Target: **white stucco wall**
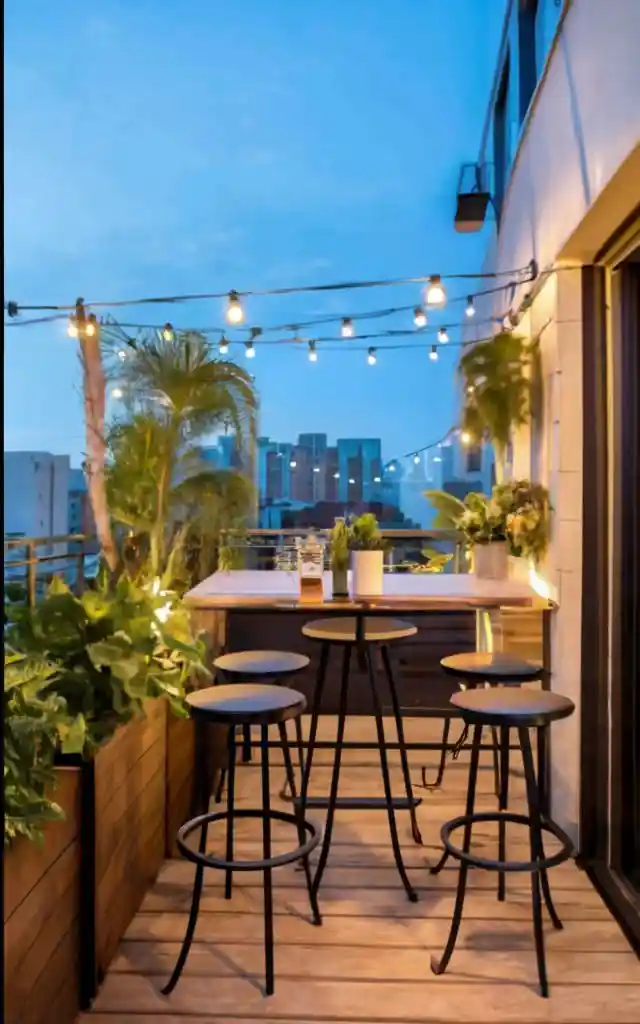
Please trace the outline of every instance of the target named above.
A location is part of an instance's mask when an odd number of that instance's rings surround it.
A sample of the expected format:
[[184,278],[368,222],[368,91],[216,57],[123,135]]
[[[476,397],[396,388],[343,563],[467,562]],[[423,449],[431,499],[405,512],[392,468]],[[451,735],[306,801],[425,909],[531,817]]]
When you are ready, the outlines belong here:
[[[576,261],[571,239],[597,207],[609,202],[622,168],[640,144],[640,0],[572,0],[521,132],[504,199],[499,234],[488,240],[485,269],[498,271],[524,266],[535,257],[542,272]],[[575,700],[578,714],[552,728],[552,809],[556,818],[577,840],[579,816],[579,745],[582,559],[582,356],[581,277],[579,270],[565,270],[538,281],[539,292],[517,330],[530,337],[540,337],[543,383],[543,419],[520,432],[514,443],[514,474],[533,477],[548,485],[554,510],[551,545],[543,573],[557,589],[560,607],[555,615],[552,636],[553,688]],[[617,198],[616,215],[619,224],[640,199],[640,186]],[[511,89],[517,90],[514,55],[517,5],[513,3],[507,37],[511,51]],[[500,294],[480,315],[504,313],[505,297]],[[605,242],[616,224],[602,237],[592,239],[593,254]],[[513,300],[516,309],[528,288],[523,287]],[[515,94],[510,97],[509,110],[517,110]],[[480,159],[492,160],[489,150]]]

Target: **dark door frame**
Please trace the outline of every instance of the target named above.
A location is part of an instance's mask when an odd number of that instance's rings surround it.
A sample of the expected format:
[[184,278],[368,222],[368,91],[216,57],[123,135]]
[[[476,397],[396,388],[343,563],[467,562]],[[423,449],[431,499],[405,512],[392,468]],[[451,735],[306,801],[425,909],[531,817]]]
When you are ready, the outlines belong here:
[[[611,381],[607,345],[607,268],[594,265],[582,269],[583,359],[583,567],[582,596],[581,675],[581,791],[580,795],[581,861],[639,955],[640,951],[640,897],[620,869],[619,842],[629,809],[625,804],[618,743],[612,741],[625,726],[631,681],[623,669],[639,639],[633,632],[633,621],[637,613],[637,573],[617,557],[621,546],[615,542],[611,595],[609,581],[610,549],[610,527],[628,529],[628,505],[634,485],[634,466],[640,470],[637,436],[640,354],[624,344],[614,355],[619,361]],[[613,467],[610,463],[608,396],[616,388]],[[623,296],[620,310],[621,332],[632,330],[634,309],[626,309]],[[617,491],[612,504],[614,519],[609,523],[609,476],[613,468]],[[609,652],[613,671],[609,683]],[[610,633],[610,614],[614,627]]]

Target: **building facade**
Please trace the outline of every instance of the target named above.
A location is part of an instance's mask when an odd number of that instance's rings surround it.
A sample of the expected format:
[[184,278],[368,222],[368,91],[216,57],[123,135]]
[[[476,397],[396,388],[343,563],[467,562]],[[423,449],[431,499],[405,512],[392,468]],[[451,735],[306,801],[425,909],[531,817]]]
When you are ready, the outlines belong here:
[[[640,323],[640,4],[635,0],[572,0],[510,0],[478,166],[494,165],[493,197],[497,219],[483,270],[501,273],[537,261],[537,278],[508,295],[520,335],[539,340],[541,401],[530,423],[514,437],[512,474],[547,484],[553,509],[551,546],[540,573],[549,594],[557,600],[551,635],[552,688],[574,700],[578,713],[553,728],[552,767],[553,816],[579,841],[582,857],[629,925],[638,929],[640,843],[638,775],[639,726],[629,727],[630,710],[638,718],[638,518],[638,427]],[[486,300],[481,316],[504,314],[503,293]]]
[[[69,524],[69,493],[70,461],[69,456],[58,456],[43,452],[4,452],[4,526],[5,536],[41,538],[67,535]],[[42,553],[58,554],[64,552],[64,544],[40,549]]]

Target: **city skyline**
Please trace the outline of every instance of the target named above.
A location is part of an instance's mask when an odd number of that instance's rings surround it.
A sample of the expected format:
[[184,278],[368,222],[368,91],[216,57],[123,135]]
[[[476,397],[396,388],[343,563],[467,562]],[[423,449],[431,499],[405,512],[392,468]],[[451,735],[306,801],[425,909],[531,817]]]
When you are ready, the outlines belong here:
[[[459,165],[474,157],[499,36],[501,8],[480,11],[475,0],[401,7],[391,19],[362,0],[324,4],[321,18],[309,7],[268,5],[249,0],[239,9],[195,2],[188,21],[169,7],[160,12],[148,1],[94,12],[74,0],[55,12],[41,0],[34,0],[27,13],[19,7],[5,12],[6,159],[5,295],[19,302],[74,302],[78,294],[90,299],[264,288],[442,272],[475,272],[480,265],[483,241],[452,230]],[[431,441],[455,422],[454,348],[433,364],[425,351],[379,351],[376,366],[367,365],[365,341],[334,353],[319,347],[319,361],[310,364],[306,346],[260,346],[250,364],[261,396],[261,432],[274,437],[292,437],[310,420],[330,423],[333,437],[380,436],[390,458]],[[70,452],[73,465],[81,465],[84,449],[78,351],[61,322],[6,330],[5,443],[8,449]],[[247,322],[261,326],[417,304],[421,289],[410,286],[361,292],[254,298],[247,302]],[[153,307],[153,321],[176,320],[178,326],[225,324],[222,302]],[[85,74],[78,52],[111,69],[109,76]],[[406,45],[414,37],[439,39],[437,52]],[[405,328],[412,316],[402,312],[379,326]],[[156,54],[171,52],[172,75],[164,75]],[[146,321],[150,315],[128,311],[120,320]],[[432,323],[460,320],[454,307]],[[243,59],[239,67],[236,44],[241,38]],[[455,91],[440,86],[455,77]],[[77,160],[79,146],[89,159]]]

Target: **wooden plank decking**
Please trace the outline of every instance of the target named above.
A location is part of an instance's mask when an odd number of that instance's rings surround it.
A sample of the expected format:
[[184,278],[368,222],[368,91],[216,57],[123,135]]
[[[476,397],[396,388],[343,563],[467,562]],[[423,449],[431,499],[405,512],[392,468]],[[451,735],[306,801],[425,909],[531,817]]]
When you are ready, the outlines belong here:
[[[561,933],[546,927],[550,999],[538,996],[527,876],[508,876],[507,901],[500,905],[495,898],[496,875],[473,870],[458,945],[446,974],[436,978],[429,970],[430,953],[441,954],[451,919],[457,871],[453,865],[434,878],[426,870],[439,857],[439,825],[462,811],[468,763],[465,755],[449,765],[439,792],[418,791],[424,798],[419,814],[425,847],[412,843],[406,811],[398,814],[406,865],[421,899],[416,905],[407,901],[393,863],[384,811],[350,811],[337,814],[332,851],[321,891],[322,928],[310,925],[303,876],[292,865],[275,871],[276,991],[270,999],[263,996],[262,893],[260,874],[236,875],[233,901],[223,900],[221,872],[208,871],[196,936],[182,979],[170,998],[159,992],[171,972],[185,930],[194,867],[181,860],[167,861],[128,931],[90,1013],[81,1018],[82,1024],[222,1024],[226,1022],[355,1022],[373,1024],[399,1022],[465,1022],[469,1024],[617,1022],[623,1024],[640,1022],[640,963],[585,876],[571,861],[551,871],[551,881],[556,907],[565,925]],[[344,754],[341,794],[382,794],[376,752]],[[236,856],[260,856],[259,824],[238,822]],[[238,768],[237,783],[242,803],[252,803],[259,797],[259,767],[251,765]],[[407,723],[408,739],[438,739],[440,723],[412,718]],[[484,755],[478,807],[494,808],[490,755]],[[319,795],[328,791],[330,752],[322,751],[314,771],[312,792]],[[347,738],[374,738],[372,720],[357,717],[349,721]],[[495,827],[479,826],[476,843],[495,856]],[[528,855],[527,836],[516,831],[509,839],[509,854],[524,858]],[[276,850],[290,848],[295,839],[288,827],[273,826]],[[523,786],[518,758],[512,774],[512,806],[522,802]],[[210,830],[211,848],[223,849],[224,835]],[[272,792],[280,789],[282,770],[272,769]],[[321,732],[328,737],[335,732],[334,720],[324,719]],[[411,757],[414,781],[419,782],[420,754]],[[394,767],[394,786],[401,790],[400,772]],[[433,771],[436,754],[426,755]]]

